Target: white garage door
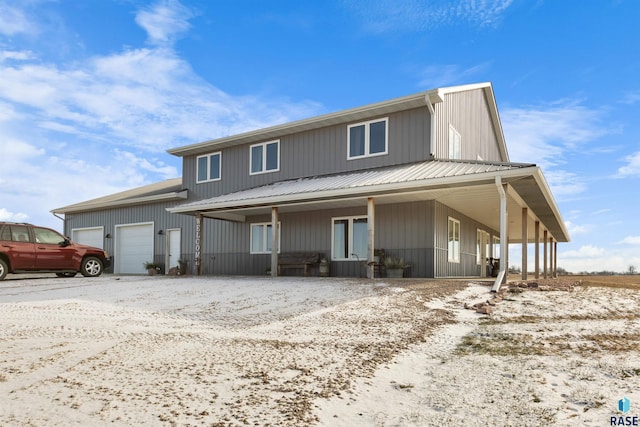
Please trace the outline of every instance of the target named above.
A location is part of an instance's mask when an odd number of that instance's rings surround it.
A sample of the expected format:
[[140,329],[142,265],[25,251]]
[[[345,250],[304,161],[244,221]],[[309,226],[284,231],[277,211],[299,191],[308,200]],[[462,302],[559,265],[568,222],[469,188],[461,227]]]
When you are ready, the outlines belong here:
[[78,243],[104,249],[103,241],[104,243],[104,227],[96,227],[94,228],[90,228],[76,229],[72,230],[71,240]]
[[114,259],[114,272],[117,274],[145,274],[144,263],[154,261],[154,223],[123,225],[116,226],[116,237]]

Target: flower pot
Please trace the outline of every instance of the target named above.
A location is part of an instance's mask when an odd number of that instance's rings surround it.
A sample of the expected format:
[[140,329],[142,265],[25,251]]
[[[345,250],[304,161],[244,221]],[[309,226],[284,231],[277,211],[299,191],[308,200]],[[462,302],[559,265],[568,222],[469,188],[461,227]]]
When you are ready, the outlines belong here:
[[388,279],[389,278],[402,278],[403,276],[404,270],[402,269],[387,269],[386,271]]

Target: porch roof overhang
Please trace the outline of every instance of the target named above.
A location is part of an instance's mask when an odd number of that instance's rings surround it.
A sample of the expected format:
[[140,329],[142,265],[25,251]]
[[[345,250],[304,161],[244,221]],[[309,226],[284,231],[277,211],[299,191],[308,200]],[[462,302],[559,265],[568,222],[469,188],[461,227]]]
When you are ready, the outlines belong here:
[[[192,215],[200,214],[206,217],[233,221],[244,222],[247,216],[268,214],[271,207],[277,206],[281,213],[297,212],[358,206],[366,206],[366,199],[374,196],[377,205],[425,200],[436,200],[495,230],[499,230],[499,198],[496,186],[496,177],[500,177],[503,183],[509,184],[509,203],[510,241],[515,243],[521,240],[521,207],[528,207],[532,218],[539,221],[558,242],[569,241],[569,235],[540,168],[531,164],[501,163],[432,160],[411,164],[324,176],[287,180],[168,208],[168,212]],[[533,236],[534,221],[530,221],[531,231],[528,236]]]

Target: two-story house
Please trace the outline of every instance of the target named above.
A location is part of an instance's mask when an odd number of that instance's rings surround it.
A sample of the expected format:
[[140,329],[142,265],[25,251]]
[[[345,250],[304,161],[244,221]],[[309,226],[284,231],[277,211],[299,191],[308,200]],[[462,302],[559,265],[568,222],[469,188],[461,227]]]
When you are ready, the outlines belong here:
[[[554,268],[557,242],[568,242],[568,232],[540,168],[532,164],[510,163],[491,83],[483,83],[436,89],[365,106],[185,146],[167,151],[183,159],[183,177],[57,209],[52,212],[65,215],[65,232],[75,240],[104,247],[114,255],[114,273],[143,273],[142,262],[153,260],[174,267],[180,257],[188,262],[192,272],[207,274],[235,274],[262,275],[269,270],[275,275],[279,254],[294,252],[318,252],[330,260],[331,276],[372,276],[374,266],[369,264],[381,248],[389,256],[403,257],[411,266],[404,275],[412,277],[481,277],[487,274],[486,263],[488,258],[501,258],[502,269],[507,265],[508,243],[535,243],[536,272],[543,246],[543,272]],[[527,244],[523,244],[523,267],[526,272]]]

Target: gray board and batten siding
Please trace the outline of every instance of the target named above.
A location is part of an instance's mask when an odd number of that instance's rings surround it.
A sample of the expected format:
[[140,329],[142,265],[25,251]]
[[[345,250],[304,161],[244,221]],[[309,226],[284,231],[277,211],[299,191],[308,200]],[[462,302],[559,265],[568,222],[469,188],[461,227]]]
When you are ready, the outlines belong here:
[[[193,258],[193,237],[195,233],[195,223],[193,217],[184,215],[177,215],[167,212],[166,208],[182,204],[185,201],[172,201],[174,202],[155,203],[82,212],[65,213],[65,235],[71,236],[74,229],[85,229],[100,226],[104,227],[104,234],[111,237],[104,237],[103,248],[113,257],[115,253],[116,227],[153,222],[154,226],[154,258],[147,260],[164,265],[166,246],[166,236],[165,231],[169,229],[181,229],[181,251],[184,258]],[[113,263],[107,272],[113,272],[115,267]],[[163,230],[163,235],[158,235],[159,230]]]
[[461,135],[461,158],[468,160],[479,160],[501,162],[505,162],[509,160],[503,157],[500,152],[498,139],[496,135],[497,130],[491,117],[487,97],[484,90],[473,90],[446,94],[442,103],[435,104],[434,145],[434,157],[445,160],[449,155],[448,138],[449,126],[452,125]]
[[[227,147],[222,150],[221,180],[196,184],[197,155],[184,157],[183,166],[183,186],[189,189],[192,195],[191,200],[204,199],[286,180],[355,171],[414,162],[429,159],[430,153],[430,117],[428,109],[423,107],[390,114],[386,116],[372,117],[366,120],[388,117],[388,154],[358,159],[347,160],[347,124],[337,125],[281,136],[272,140],[280,139],[280,171],[253,175],[249,174],[250,144]],[[208,153],[218,152],[214,145]]]
[[[421,201],[400,204],[376,205],[376,248],[385,250],[388,255],[402,257],[413,266],[406,273],[413,277],[433,277],[433,244],[434,240],[433,229],[434,218],[433,201]],[[248,217],[246,223],[234,223],[209,219],[205,219],[203,229],[205,240],[203,244],[203,269],[205,274],[264,274],[270,265],[270,254],[250,254],[250,228],[252,223],[270,222],[271,216],[260,216]],[[364,205],[360,207],[310,211],[298,213],[283,213],[279,215],[281,226],[281,252],[317,252],[331,260],[332,217],[366,216],[368,208]],[[366,260],[331,261],[331,276],[350,277],[366,276],[365,266]]]

